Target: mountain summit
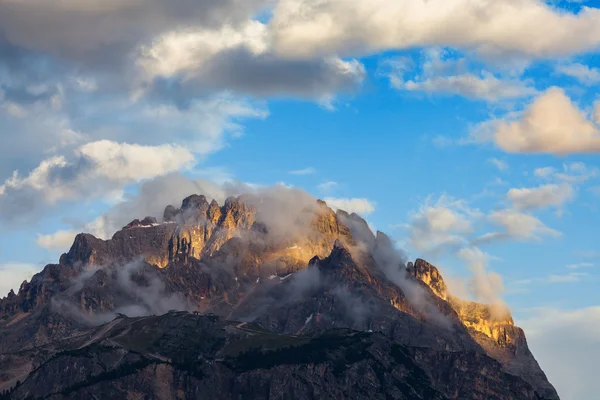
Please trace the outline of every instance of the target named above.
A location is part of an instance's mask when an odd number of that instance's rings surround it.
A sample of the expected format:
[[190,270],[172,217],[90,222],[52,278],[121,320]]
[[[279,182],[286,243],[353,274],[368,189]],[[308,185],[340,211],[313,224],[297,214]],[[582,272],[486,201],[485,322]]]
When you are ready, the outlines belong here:
[[453,297],[436,267],[420,259],[409,263],[382,231],[374,234],[360,216],[332,208],[303,194],[276,191],[228,198],[222,206],[200,194],[186,197],[179,208],[167,205],[160,221],[152,217],[134,220],[105,241],[88,234],[78,234],[69,252],[0,301],[0,393],[11,399],[118,398],[313,399],[363,398],[424,399],[559,399],[529,350],[524,332],[515,326],[508,311]]

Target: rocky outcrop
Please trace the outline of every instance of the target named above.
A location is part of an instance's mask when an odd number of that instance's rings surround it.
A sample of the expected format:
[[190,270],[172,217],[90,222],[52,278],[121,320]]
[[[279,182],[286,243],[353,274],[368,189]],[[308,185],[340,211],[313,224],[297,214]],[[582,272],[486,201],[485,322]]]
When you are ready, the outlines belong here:
[[431,288],[432,292],[446,301],[456,312],[460,320],[470,333],[471,337],[485,350],[486,354],[501,363],[507,371],[519,376],[532,385],[543,398],[554,399],[559,397],[528,348],[527,342],[523,330],[515,326],[513,319],[508,309],[501,304],[493,305],[482,304],[458,298],[449,294],[442,276],[436,267],[418,258],[415,263],[408,263],[407,270],[409,275],[421,281]]
[[410,276],[414,278],[422,281],[438,296],[444,300],[447,300],[448,296],[448,289],[441,275],[436,267],[421,259],[417,259],[415,263],[409,262],[407,266],[407,270]]

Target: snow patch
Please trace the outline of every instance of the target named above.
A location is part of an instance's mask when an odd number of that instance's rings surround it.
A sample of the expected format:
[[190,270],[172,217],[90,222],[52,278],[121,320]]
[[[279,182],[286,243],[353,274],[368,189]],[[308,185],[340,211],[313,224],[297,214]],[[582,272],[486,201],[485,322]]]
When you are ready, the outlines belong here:
[[313,318],[313,314],[311,312],[311,314],[307,319],[306,317],[305,325],[309,323]]
[[163,224],[157,223],[153,223],[149,225],[138,225],[133,228],[149,228],[159,226]]
[[289,274],[284,277],[280,277],[280,279],[279,277],[280,281],[284,281],[285,280],[291,276],[293,275],[291,274]]
[[270,280],[274,280],[273,279],[277,278],[277,275],[271,275],[267,278]]

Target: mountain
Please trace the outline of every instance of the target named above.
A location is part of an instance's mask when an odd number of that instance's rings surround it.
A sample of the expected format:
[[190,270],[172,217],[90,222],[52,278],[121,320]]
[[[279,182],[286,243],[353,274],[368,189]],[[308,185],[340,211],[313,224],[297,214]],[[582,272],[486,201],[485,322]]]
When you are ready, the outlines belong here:
[[0,390],[10,399],[43,398],[235,398],[264,399],[295,398],[492,399],[559,399],[529,350],[524,332],[515,326],[509,311],[452,297],[438,269],[421,259],[409,263],[384,233],[373,234],[365,221],[357,215],[334,210],[300,192],[285,190],[228,198],[222,206],[197,194],[184,199],[180,207],[167,206],[161,221],[151,217],[131,222],[106,242],[86,233],[78,235],[68,253],[0,301]]

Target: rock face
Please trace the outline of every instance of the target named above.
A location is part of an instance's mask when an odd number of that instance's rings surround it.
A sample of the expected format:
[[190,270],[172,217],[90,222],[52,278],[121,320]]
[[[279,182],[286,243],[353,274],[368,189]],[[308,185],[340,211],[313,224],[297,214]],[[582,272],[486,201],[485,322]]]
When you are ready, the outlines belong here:
[[500,362],[507,371],[519,376],[532,385],[543,398],[553,398],[557,396],[555,390],[546,377],[528,348],[525,334],[521,328],[515,326],[509,311],[501,306],[486,305],[460,299],[448,293],[446,284],[436,267],[418,258],[415,263],[407,267],[409,273],[429,286],[436,295],[447,301],[456,312],[460,320],[468,330],[472,338],[485,350],[487,355]]
[[[322,200],[291,209],[248,196],[229,198],[222,207],[198,194],[184,199],[180,208],[166,206],[162,222],[151,218],[133,221],[106,242],[87,234],[78,234],[70,251],[20,287],[20,291],[0,300],[0,392],[13,388],[8,398],[175,398],[281,398],[508,399],[559,399],[529,350],[523,331],[515,326],[509,312],[452,297],[437,267],[419,259],[407,265],[385,233],[373,234],[361,217],[341,211],[333,212]],[[196,314],[170,312],[182,309]]]
[[[368,333],[340,329],[323,331],[311,336],[278,335],[267,332],[257,325],[223,321],[218,318],[183,313],[167,313],[160,317],[118,318],[105,325],[63,342],[47,351],[52,356],[37,368],[11,395],[15,398],[81,399],[98,398],[149,398],[172,399],[182,398],[307,399],[372,399],[440,400],[449,398],[444,392],[457,392],[461,398],[534,399],[534,390],[524,382],[503,372],[497,363],[483,355],[461,353],[440,355],[447,371],[454,371],[449,382],[440,374],[431,376],[414,361],[424,357],[422,350],[399,345],[381,333]],[[488,370],[483,376],[474,365],[485,365]],[[475,386],[468,379],[479,378]]]

